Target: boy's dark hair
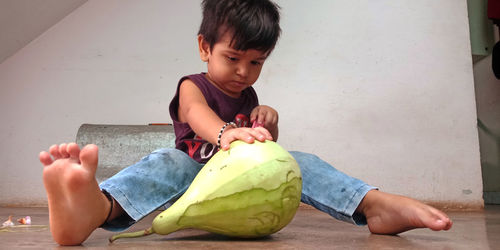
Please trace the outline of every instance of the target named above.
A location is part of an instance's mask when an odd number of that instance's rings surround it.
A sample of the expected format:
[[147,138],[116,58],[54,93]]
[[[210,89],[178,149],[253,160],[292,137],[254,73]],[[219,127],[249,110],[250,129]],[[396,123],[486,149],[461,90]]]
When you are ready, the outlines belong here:
[[229,31],[233,34],[230,44],[235,50],[243,50],[254,49],[270,53],[274,48],[280,35],[281,31],[279,24],[280,17],[279,10],[279,6],[268,0],[203,0],[202,4],[203,12],[203,18],[198,35],[202,35],[209,44],[211,49],[218,41],[222,35]]

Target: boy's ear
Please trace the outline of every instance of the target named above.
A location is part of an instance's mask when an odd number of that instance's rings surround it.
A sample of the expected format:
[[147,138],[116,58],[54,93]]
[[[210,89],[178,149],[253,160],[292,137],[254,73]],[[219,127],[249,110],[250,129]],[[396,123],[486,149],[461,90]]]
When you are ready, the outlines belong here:
[[210,45],[209,43],[205,41],[204,37],[202,35],[198,35],[198,43],[199,47],[200,57],[202,61],[207,62],[210,54]]

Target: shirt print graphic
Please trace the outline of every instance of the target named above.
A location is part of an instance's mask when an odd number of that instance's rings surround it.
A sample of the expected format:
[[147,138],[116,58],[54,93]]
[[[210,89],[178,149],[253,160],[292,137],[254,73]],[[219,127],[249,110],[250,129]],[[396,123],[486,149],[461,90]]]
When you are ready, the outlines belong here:
[[[196,159],[200,159],[203,161],[211,158],[218,150],[216,146],[210,143],[199,136],[195,135],[193,139],[184,141],[188,149],[188,154],[191,158]],[[237,114],[233,121],[238,127],[250,127],[250,120],[246,115],[242,114]]]

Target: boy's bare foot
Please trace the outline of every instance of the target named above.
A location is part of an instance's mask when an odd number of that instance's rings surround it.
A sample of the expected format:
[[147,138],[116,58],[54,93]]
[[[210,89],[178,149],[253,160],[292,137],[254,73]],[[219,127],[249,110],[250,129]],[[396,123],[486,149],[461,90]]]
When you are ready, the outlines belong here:
[[101,191],[95,178],[95,174],[98,160],[98,148],[94,145],[87,145],[81,151],[78,145],[74,143],[69,144],[53,145],[49,150],[50,154],[46,152],[41,152],[39,156],[40,161],[44,166],[43,175],[43,179],[48,198],[50,227],[54,240],[61,245],[79,245],[97,228],[104,222],[111,207],[110,203],[106,197]]
[[435,231],[448,230],[452,227],[452,222],[446,214],[441,211],[423,203],[407,197],[385,193],[377,190],[373,190],[368,192],[361,203],[358,207],[357,211],[362,213],[366,216],[369,229],[373,234],[389,234],[393,235],[417,228],[428,228]]

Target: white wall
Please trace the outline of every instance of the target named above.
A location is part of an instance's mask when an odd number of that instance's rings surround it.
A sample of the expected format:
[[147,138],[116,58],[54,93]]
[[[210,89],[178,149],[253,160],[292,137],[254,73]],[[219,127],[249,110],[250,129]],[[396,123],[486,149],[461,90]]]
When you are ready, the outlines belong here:
[[88,0],[41,0],[37,1],[29,0],[0,0],[0,30],[2,35],[0,37],[0,63],[26,45],[49,28],[75,9]]
[[[357,0],[332,1],[326,0],[309,2],[281,0],[283,37],[255,85],[262,103],[275,107],[280,113],[280,142],[285,148],[315,153],[344,171],[388,191],[447,206],[482,206],[482,191],[472,70],[465,0],[381,1]],[[0,65],[0,106],[1,166],[0,203],[44,204],[45,198],[37,154],[52,144],[73,140],[81,123],[143,124],[154,122],[169,122],[168,105],[181,75],[203,71],[205,67],[198,58],[195,37],[201,18],[199,1],[102,1],[90,0],[26,47]]]

